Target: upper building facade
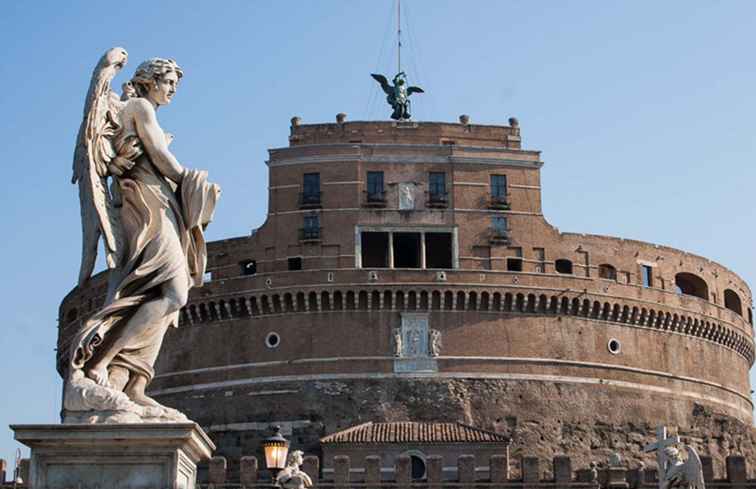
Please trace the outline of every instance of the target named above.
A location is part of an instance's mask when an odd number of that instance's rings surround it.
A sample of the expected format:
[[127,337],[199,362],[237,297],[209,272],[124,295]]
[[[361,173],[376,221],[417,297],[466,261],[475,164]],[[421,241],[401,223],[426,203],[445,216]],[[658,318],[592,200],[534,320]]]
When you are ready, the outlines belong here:
[[[596,422],[621,438],[633,425],[641,438],[615,450],[638,458],[646,427],[664,423],[692,429],[718,415],[750,427],[753,420],[748,372],[754,360],[751,290],[738,275],[709,259],[664,246],[612,237],[561,232],[544,219],[541,201],[541,152],[522,149],[519,123],[513,118],[508,126],[473,125],[464,117],[457,123],[393,122],[345,122],[306,125],[293,118],[288,147],[269,150],[268,219],[252,235],[208,243],[208,283],[193,292],[182,314],[182,327],[166,334],[151,392],[162,402],[182,410],[210,430],[224,455],[249,453],[272,421],[284,425],[295,444],[311,450],[324,435],[364,422],[409,421],[463,422],[512,437],[512,447],[538,444],[535,454],[549,457],[570,445],[572,454],[613,447],[597,433]],[[87,288],[71,290],[60,307],[59,366],[64,366],[68,342],[80,323],[102,302],[107,284],[101,274]]]

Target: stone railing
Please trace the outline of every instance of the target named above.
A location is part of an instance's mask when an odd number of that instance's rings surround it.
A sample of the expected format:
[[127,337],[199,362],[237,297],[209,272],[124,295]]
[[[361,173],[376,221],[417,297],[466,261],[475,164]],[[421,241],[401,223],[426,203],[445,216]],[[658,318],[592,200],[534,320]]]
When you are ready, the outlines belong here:
[[[365,467],[356,470],[352,469],[349,456],[334,456],[334,466],[326,470],[331,477],[321,476],[319,457],[306,456],[301,469],[309,475],[315,487],[325,488],[430,489],[474,487],[479,488],[537,489],[579,489],[584,488],[641,489],[658,487],[656,468],[629,468],[621,466],[601,467],[595,473],[589,468],[574,470],[569,456],[555,456],[548,467],[535,457],[523,457],[520,461],[520,474],[516,477],[511,477],[507,455],[492,456],[489,460],[489,470],[481,473],[476,470],[476,461],[474,455],[463,455],[458,458],[456,472],[453,478],[445,477],[442,456],[428,456],[426,460],[426,477],[420,480],[413,480],[411,476],[411,460],[409,456],[399,456],[389,478],[381,466],[381,456],[375,455],[365,457]],[[256,457],[246,456],[240,459],[238,473],[232,478],[225,457],[215,457],[209,462],[206,481],[201,481],[199,486],[204,489],[259,487],[274,487],[267,471],[259,469]],[[756,489],[756,479],[750,479],[746,459],[741,456],[728,456],[724,462],[726,472],[723,479],[715,478],[712,457],[702,456],[703,472],[707,489]],[[544,478],[544,472],[548,472],[550,476]]]

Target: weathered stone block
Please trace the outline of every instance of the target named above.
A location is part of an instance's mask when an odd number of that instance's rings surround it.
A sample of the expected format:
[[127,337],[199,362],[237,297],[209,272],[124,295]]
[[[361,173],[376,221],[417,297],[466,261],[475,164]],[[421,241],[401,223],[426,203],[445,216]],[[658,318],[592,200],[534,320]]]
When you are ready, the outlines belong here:
[[31,448],[31,462],[22,463],[21,476],[27,484],[34,488],[63,489],[74,487],[101,487],[111,489],[122,489],[140,487],[195,489],[197,476],[196,463],[210,458],[215,446],[196,423],[162,423],[157,424],[45,425],[19,425],[11,426],[15,433],[15,439]]
[[381,481],[381,473],[380,469],[381,461],[381,457],[377,455],[370,455],[365,458],[365,482],[368,484],[379,484]]
[[396,459],[396,465],[395,469],[396,479],[397,484],[405,486],[409,486],[411,482],[411,460],[410,456],[406,455],[402,455]]
[[741,456],[728,456],[726,459],[726,469],[728,482],[733,483],[742,483],[747,481],[747,466],[745,457]]
[[258,478],[258,459],[254,456],[244,456],[240,458],[240,483],[244,486],[252,485],[256,483]]
[[469,483],[475,481],[475,459],[474,455],[461,455],[458,459],[458,478],[459,482]]
[[711,456],[701,456],[702,469],[704,480],[705,482],[709,482],[714,480],[714,471],[713,460]]
[[443,457],[438,455],[427,456],[426,463],[427,479],[429,484],[434,484],[443,482]]
[[555,482],[558,484],[564,484],[569,483],[572,479],[572,465],[570,457],[563,455],[553,457],[553,470]]
[[539,482],[540,478],[540,472],[539,459],[536,457],[528,457],[522,457],[522,478],[523,482]]
[[348,483],[350,479],[350,472],[351,464],[349,456],[340,455],[334,457],[334,482],[338,484],[339,483]]
[[495,455],[490,457],[490,476],[491,482],[506,482],[509,478],[509,457],[506,455]]
[[224,484],[226,480],[227,462],[226,458],[222,456],[216,456],[211,458],[208,467],[208,478],[210,483],[220,485]]
[[319,457],[315,456],[305,456],[303,460],[302,470],[315,482],[320,479],[320,461]]

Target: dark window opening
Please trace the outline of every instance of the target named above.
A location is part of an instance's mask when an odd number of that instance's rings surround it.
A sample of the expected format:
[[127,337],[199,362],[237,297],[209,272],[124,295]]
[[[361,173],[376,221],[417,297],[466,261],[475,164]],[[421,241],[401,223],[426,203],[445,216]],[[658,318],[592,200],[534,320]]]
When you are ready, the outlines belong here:
[[426,268],[437,269],[452,269],[452,233],[426,233],[425,238]]
[[361,246],[362,268],[387,268],[389,264],[388,248],[389,236],[387,232],[361,232]]
[[708,287],[706,283],[703,279],[692,273],[683,272],[677,274],[675,277],[675,281],[676,289],[679,294],[690,295],[698,297],[703,299],[708,300]]
[[724,295],[725,307],[742,316],[742,304],[740,298],[736,292],[730,289],[725,289]]
[[367,198],[368,202],[385,202],[384,181],[384,173],[381,171],[369,171],[367,174]]
[[421,247],[421,233],[397,232],[393,234],[393,238],[394,268],[421,268],[421,263],[420,249]]
[[615,267],[609,264],[601,264],[598,269],[599,277],[604,279],[615,280],[617,279],[617,272]]
[[748,320],[749,324],[753,325],[753,314],[752,309],[748,308]]
[[653,287],[653,267],[646,265],[641,265],[641,269],[642,285],[647,288]]
[[415,455],[410,455],[411,465],[411,476],[413,480],[421,480],[425,478],[426,473],[426,469],[425,462],[419,457]]
[[448,199],[448,195],[446,187],[446,174],[443,172],[430,172],[429,177],[429,204],[445,204]]
[[241,275],[254,275],[257,273],[256,260],[246,260],[241,262],[240,261]]
[[557,273],[564,274],[573,274],[573,266],[571,261],[566,259],[558,259],[555,263],[555,268]]
[[509,257],[506,261],[507,272],[508,271],[522,272],[523,268],[523,259],[515,257]]
[[292,258],[288,258],[288,270],[291,271],[302,270],[303,266],[303,261],[301,257],[290,257]]
[[301,205],[315,205],[320,204],[321,199],[320,186],[320,177],[319,173],[305,173],[303,176],[303,191],[301,197]]
[[493,238],[496,239],[503,240],[508,238],[508,222],[506,217],[502,216],[492,216],[492,230]]
[[319,214],[308,214],[304,216],[304,227],[300,231],[300,240],[320,240],[320,229]]
[[490,180],[490,191],[491,199],[490,206],[494,208],[508,208],[507,195],[507,180],[506,175],[491,175]]

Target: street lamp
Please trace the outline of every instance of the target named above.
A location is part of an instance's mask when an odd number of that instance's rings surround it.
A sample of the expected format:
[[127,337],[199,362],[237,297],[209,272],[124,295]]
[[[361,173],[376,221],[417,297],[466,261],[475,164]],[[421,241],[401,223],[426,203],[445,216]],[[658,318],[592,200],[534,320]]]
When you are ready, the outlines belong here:
[[262,445],[264,452],[267,468],[272,474],[274,482],[279,471],[285,467],[287,454],[289,447],[289,442],[280,434],[280,425],[273,427],[273,435],[263,440]]

